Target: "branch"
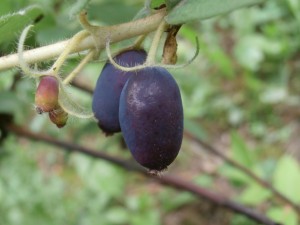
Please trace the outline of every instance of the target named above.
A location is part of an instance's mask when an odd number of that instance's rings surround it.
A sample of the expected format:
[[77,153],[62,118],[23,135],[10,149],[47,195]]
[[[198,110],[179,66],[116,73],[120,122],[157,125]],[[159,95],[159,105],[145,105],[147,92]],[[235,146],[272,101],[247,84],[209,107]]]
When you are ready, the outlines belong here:
[[257,212],[238,203],[232,201],[218,194],[213,193],[210,191],[176,176],[166,175],[160,176],[152,176],[144,169],[137,165],[119,158],[111,156],[99,151],[70,143],[65,141],[61,141],[53,138],[49,136],[30,132],[24,128],[12,125],[10,125],[5,128],[16,135],[24,137],[32,140],[45,142],[46,143],[60,147],[64,150],[70,152],[78,152],[92,157],[106,160],[114,164],[130,171],[138,172],[146,176],[150,177],[160,183],[166,185],[173,187],[177,189],[187,191],[201,198],[203,198],[211,202],[216,205],[224,207],[233,211],[246,216],[252,220],[265,225],[281,225],[269,219],[263,215]]
[[[159,12],[153,15],[137,20],[117,25],[106,27],[99,27],[96,32],[98,37],[97,42],[97,48],[102,49],[105,47],[106,39],[110,39],[110,43],[114,43],[144,34],[146,34],[156,30],[166,14],[166,10],[160,10]],[[28,63],[35,63],[48,60],[54,58],[58,56],[62,53],[70,39],[64,41],[30,50],[24,52],[24,60]],[[14,67],[19,66],[18,58],[18,54],[5,55],[7,56],[0,57],[0,71],[6,70]],[[69,53],[75,53],[90,49],[95,47],[95,41],[92,36],[88,36],[78,45]]]
[[197,138],[190,133],[186,131],[185,132],[185,136],[186,136],[191,140],[192,140],[203,147],[204,149],[205,150],[217,156],[229,164],[242,172],[252,179],[260,185],[265,188],[271,191],[274,197],[290,206],[291,207],[300,215],[300,209],[299,205],[298,205],[278,191],[268,182],[259,177],[254,173],[244,166],[236,161],[228,157],[220,151],[216,149],[212,146]]

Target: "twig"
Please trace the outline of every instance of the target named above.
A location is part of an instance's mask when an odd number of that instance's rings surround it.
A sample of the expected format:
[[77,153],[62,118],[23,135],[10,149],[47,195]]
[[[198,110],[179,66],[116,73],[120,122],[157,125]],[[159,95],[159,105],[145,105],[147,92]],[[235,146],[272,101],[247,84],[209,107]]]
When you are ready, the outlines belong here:
[[[101,27],[98,32],[99,36],[99,40],[97,40],[97,47],[103,49],[107,38],[109,35],[110,43],[114,43],[151,32],[155,30],[159,25],[165,16],[167,11],[161,10],[155,14],[138,20],[112,26],[106,27]],[[57,43],[41,47],[26,51],[24,51],[24,60],[28,63],[35,63],[51,59],[56,57],[62,53],[70,40],[65,40]],[[19,65],[18,54],[13,54],[0,57],[0,71],[6,70]],[[90,49],[95,47],[95,42],[93,37],[89,36],[72,49],[71,53],[80,52],[85,50]]]
[[197,138],[190,133],[186,131],[185,130],[185,135],[186,137],[202,146],[205,150],[217,156],[223,160],[227,163],[241,171],[245,174],[251,178],[260,185],[265,188],[271,191],[273,195],[273,196],[292,207],[300,216],[300,207],[277,190],[268,182],[259,177],[247,168],[243,166],[243,165],[232,159],[228,157],[212,146]]
[[152,178],[161,183],[181,190],[187,191],[194,194],[199,197],[203,198],[219,206],[221,206],[246,216],[252,220],[265,225],[281,225],[273,221],[261,214],[238,203],[232,201],[218,194],[213,193],[210,191],[176,176],[166,175],[160,176],[153,176],[149,174],[146,170],[136,165],[122,159],[105,154],[103,151],[98,151],[88,148],[70,143],[65,141],[61,141],[53,138],[49,136],[30,132],[24,128],[12,125],[10,125],[5,128],[16,135],[24,137],[33,140],[46,142],[46,143],[60,147],[64,150],[71,152],[79,152],[87,155],[92,157],[106,160],[114,164],[124,168],[130,171],[135,171]]

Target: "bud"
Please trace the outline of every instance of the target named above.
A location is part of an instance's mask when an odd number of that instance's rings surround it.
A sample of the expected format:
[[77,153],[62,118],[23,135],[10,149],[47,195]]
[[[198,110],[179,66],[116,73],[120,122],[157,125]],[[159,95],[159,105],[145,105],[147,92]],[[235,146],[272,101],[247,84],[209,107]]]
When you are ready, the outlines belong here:
[[68,113],[66,113],[59,105],[54,111],[53,109],[50,113],[49,111],[49,117],[52,122],[59,128],[61,128],[65,126],[68,119]]
[[59,85],[58,81],[57,81],[56,77],[48,75],[42,77],[38,86],[37,89],[35,97],[36,111],[40,114],[44,112],[49,112],[53,110],[57,107],[58,103]]

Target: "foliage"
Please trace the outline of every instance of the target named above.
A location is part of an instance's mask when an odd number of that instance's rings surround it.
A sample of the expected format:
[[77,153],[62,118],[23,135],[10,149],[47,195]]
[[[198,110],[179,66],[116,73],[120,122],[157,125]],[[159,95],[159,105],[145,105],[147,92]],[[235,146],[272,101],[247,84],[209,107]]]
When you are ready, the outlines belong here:
[[[200,53],[195,62],[183,69],[171,71],[180,87],[184,105],[185,129],[199,138],[219,147],[225,154],[273,184],[276,189],[296,203],[300,202],[298,191],[300,187],[298,142],[299,124],[299,96],[300,86],[298,61],[299,57],[300,6],[297,0],[280,0],[266,1],[257,6],[234,10],[243,6],[262,1],[257,0],[237,1],[167,1],[169,13],[167,21],[174,24],[185,22],[178,34],[178,64],[192,57],[194,37],[198,36],[200,44]],[[106,224],[143,224],[145,220],[152,224],[165,224],[164,219],[169,215],[181,215],[185,208],[195,203],[195,198],[189,194],[170,191],[138,176],[119,169],[105,162],[84,157],[76,154],[65,155],[45,144],[31,142],[11,136],[0,147],[0,224]],[[26,44],[32,48],[68,38],[81,28],[73,15],[85,8],[89,13],[89,19],[97,25],[109,25],[129,21],[145,6],[143,0],[109,1],[78,1],[74,5],[70,1],[4,0],[0,3],[0,32],[0,54],[5,55],[16,51],[15,44],[23,28],[43,13],[44,17],[36,25]],[[261,211],[275,220],[283,222],[288,225],[299,224],[297,213],[284,203],[276,200],[270,191],[264,188],[235,168],[208,155],[185,136],[181,153],[169,172],[190,178],[199,184]],[[44,132],[60,139],[67,139],[77,143],[98,148],[130,160],[129,153],[122,148],[121,136],[117,135],[107,138],[99,132],[94,121],[72,118],[62,131],[50,124],[46,116],[36,115],[33,109],[35,82],[26,78],[19,80],[20,72],[16,69],[0,72],[0,113],[13,113],[17,124],[24,125],[36,132]],[[103,63],[98,60],[87,65],[77,78],[79,82],[94,87]],[[73,87],[68,87],[73,97],[89,109],[91,102],[91,96]],[[62,70],[65,75],[80,61],[82,56],[69,59]],[[245,218],[232,214],[229,224],[254,224]],[[151,1],[151,8],[160,6],[163,0]],[[48,62],[39,63],[39,68],[48,68]],[[128,45],[129,40],[118,44],[118,48]],[[203,218],[200,213],[190,217]],[[150,47],[147,39],[144,46]],[[102,54],[100,59],[107,58]]]
[[172,8],[170,12],[166,18],[167,22],[171,24],[180,24],[188,22],[193,20],[200,19],[206,19],[218,15],[230,12],[230,11],[235,10],[239,8],[260,3],[266,0],[246,0],[242,1],[236,0],[217,0],[213,1],[199,0],[184,0],[182,1],[169,1],[169,7]]

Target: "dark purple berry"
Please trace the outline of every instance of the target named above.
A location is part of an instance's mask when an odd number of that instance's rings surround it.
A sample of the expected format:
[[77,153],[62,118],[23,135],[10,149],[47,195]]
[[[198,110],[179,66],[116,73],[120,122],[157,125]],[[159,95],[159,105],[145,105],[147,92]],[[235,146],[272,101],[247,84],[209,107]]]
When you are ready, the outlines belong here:
[[180,91],[176,82],[169,72],[166,69],[157,67],[143,69],[129,78],[121,94],[120,101],[119,118],[122,132],[127,145],[136,161],[143,166],[151,170],[160,171],[167,168],[175,159],[180,149],[183,136],[183,110]]
[[[120,127],[118,115],[119,109],[119,101],[121,92],[127,80],[134,72],[127,72],[121,71],[115,68],[111,63],[107,62],[104,67],[99,77],[94,91],[92,104],[92,108],[95,117],[98,121],[99,127],[107,134],[112,134],[120,131]],[[143,64],[147,56],[146,52],[143,50],[128,50],[118,54],[114,59],[118,64],[124,66],[128,67],[132,67],[139,64]]]
[[47,75],[42,77],[36,91],[35,97],[35,101],[36,109],[38,113],[49,112],[53,110],[57,107],[58,103],[59,85],[58,81],[57,80],[54,76]]

